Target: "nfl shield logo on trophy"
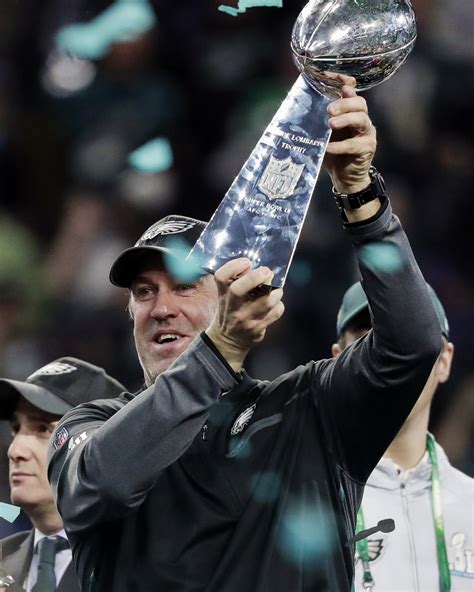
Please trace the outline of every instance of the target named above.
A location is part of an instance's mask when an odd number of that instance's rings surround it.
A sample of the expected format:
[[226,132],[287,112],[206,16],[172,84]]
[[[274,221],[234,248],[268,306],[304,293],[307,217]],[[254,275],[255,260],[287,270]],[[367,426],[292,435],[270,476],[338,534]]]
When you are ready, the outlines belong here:
[[276,159],[271,155],[268,163],[258,183],[258,189],[270,199],[285,199],[292,195],[305,166],[304,164],[297,164],[293,162],[290,156],[282,160]]

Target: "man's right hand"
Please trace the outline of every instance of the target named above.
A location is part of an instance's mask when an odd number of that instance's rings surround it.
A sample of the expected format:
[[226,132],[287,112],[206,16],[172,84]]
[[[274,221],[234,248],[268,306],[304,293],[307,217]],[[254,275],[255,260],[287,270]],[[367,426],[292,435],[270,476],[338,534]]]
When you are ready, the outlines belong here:
[[240,370],[247,354],[253,345],[263,340],[267,327],[280,318],[285,310],[282,300],[283,292],[281,288],[272,290],[267,293],[257,289],[263,284],[269,285],[274,273],[267,267],[252,269],[250,261],[245,258],[239,258],[228,262],[215,272],[214,276],[218,290],[218,310],[212,323],[206,332],[217,348],[232,368],[236,371]]

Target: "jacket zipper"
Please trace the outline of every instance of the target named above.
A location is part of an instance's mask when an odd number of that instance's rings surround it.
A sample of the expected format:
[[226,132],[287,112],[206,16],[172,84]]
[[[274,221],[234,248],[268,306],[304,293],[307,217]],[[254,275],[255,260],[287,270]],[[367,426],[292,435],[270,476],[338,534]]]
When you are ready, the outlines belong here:
[[405,490],[406,484],[404,480],[400,484],[400,488],[402,500],[403,511],[407,525],[409,543],[410,547],[410,551],[412,559],[414,586],[414,592],[420,592],[418,573],[416,559],[415,546],[414,542],[412,524],[410,518],[408,507],[406,492]]

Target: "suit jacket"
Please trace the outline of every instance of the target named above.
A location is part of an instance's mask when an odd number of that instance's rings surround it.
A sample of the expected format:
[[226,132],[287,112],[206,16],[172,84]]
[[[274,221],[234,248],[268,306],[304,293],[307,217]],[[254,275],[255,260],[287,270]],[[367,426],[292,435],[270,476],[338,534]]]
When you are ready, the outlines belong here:
[[[24,591],[22,586],[27,576],[32,558],[33,553],[34,531],[30,530],[15,534],[0,540],[0,568],[12,576],[15,583],[7,588],[8,592],[20,592]],[[57,592],[80,592],[78,581],[72,560],[57,586]]]

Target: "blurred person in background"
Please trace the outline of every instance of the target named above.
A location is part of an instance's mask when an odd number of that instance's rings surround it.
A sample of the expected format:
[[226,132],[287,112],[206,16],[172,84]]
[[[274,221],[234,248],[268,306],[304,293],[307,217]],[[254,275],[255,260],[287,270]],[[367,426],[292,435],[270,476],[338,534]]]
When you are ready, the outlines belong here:
[[[137,395],[126,394],[109,402],[93,402],[65,415],[49,448],[49,476],[72,547],[83,592],[119,592],[159,590],[226,592],[250,591],[350,592],[353,576],[353,546],[347,544],[353,535],[363,483],[411,410],[441,348],[441,336],[430,296],[399,223],[381,189],[374,189],[371,165],[376,143],[365,101],[355,93],[353,80],[343,88],[343,97],[329,106],[332,140],[328,145],[325,163],[337,191],[351,193],[373,189],[370,202],[342,213],[346,232],[352,240],[378,322],[376,332],[378,346],[372,338],[331,360],[307,363],[272,382],[253,380],[241,368],[248,351],[265,337],[266,329],[283,314],[282,289],[256,294],[255,289],[273,279],[269,268],[252,268],[249,259],[230,260],[212,276],[178,272],[185,254],[170,240],[194,243],[205,226],[204,222],[173,214],[153,224],[133,247],[123,252],[112,266],[110,277],[115,285],[129,289],[135,341],[147,388]],[[389,269],[371,263],[366,254],[386,247],[398,254],[397,264]],[[359,424],[378,418],[371,437]]]
[[[443,338],[443,348],[417,401],[408,418],[367,481],[362,504],[358,514],[358,529],[363,530],[366,524],[375,524],[388,516],[395,520],[395,532],[387,534],[378,533],[357,543],[355,585],[356,591],[371,590],[385,592],[415,591],[432,592],[466,592],[474,589],[474,480],[453,467],[449,462],[444,451],[428,430],[431,405],[438,387],[449,379],[455,346],[449,341],[449,325],[443,306],[432,288],[428,286],[437,315]],[[357,340],[363,339],[371,330],[373,317],[362,285],[358,282],[348,289],[343,298],[337,321],[338,342],[332,346],[332,355],[337,357]]]
[[40,246],[34,235],[27,226],[21,223],[0,206],[0,375],[7,375],[14,378],[27,375],[42,364],[35,350],[35,341],[32,335],[38,327],[39,317],[38,309],[43,297],[41,281],[41,253]]
[[33,529],[15,534],[0,540],[0,567],[3,577],[12,584],[7,589],[29,592],[80,592],[73,564],[71,551],[61,518],[58,513],[47,477],[47,448],[49,440],[62,416],[76,405],[95,399],[115,397],[126,390],[120,383],[106,374],[103,369],[76,358],[64,357],[52,362],[36,371],[23,382],[5,379],[0,379],[0,419],[8,420],[11,427],[12,440],[8,450],[10,489],[11,502],[23,509],[33,523]]

